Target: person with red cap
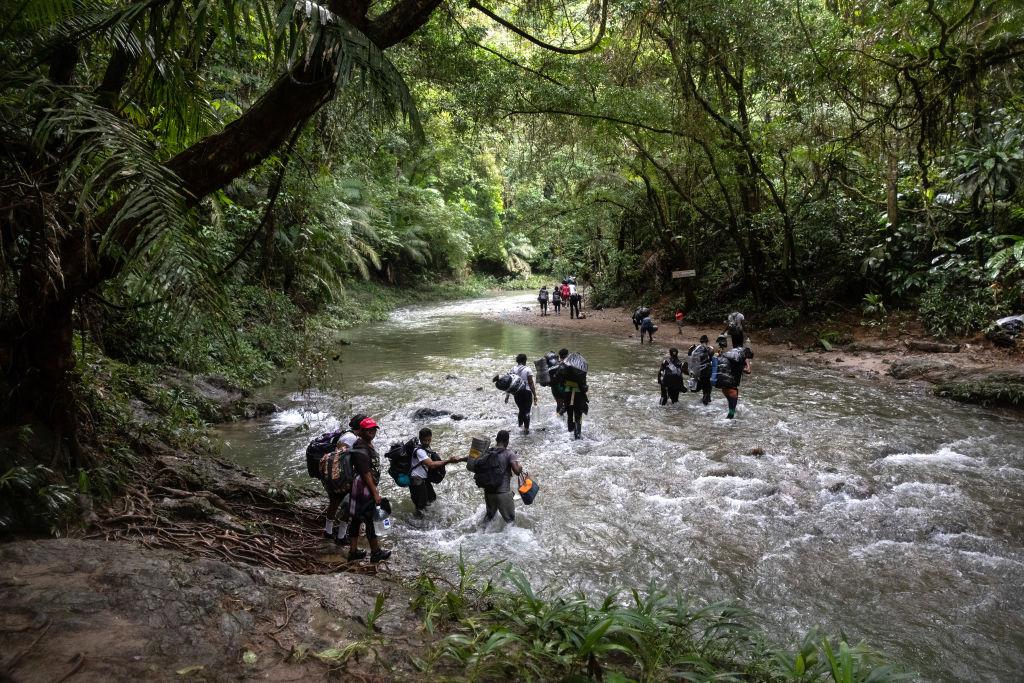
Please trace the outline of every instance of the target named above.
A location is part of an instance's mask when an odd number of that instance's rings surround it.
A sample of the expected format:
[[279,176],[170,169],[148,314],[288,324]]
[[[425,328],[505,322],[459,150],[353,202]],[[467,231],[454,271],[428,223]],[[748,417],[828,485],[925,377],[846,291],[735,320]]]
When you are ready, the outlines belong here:
[[377,485],[380,479],[380,458],[372,443],[380,427],[373,418],[366,417],[360,423],[356,432],[358,439],[351,449],[351,463],[354,475],[350,496],[350,511],[351,517],[347,533],[350,542],[348,560],[354,561],[366,558],[366,551],[358,548],[360,527],[365,525],[365,532],[371,550],[370,561],[374,563],[384,561],[390,557],[391,551],[382,549],[374,529],[373,520],[378,506],[390,514],[390,503],[386,498],[381,498]]

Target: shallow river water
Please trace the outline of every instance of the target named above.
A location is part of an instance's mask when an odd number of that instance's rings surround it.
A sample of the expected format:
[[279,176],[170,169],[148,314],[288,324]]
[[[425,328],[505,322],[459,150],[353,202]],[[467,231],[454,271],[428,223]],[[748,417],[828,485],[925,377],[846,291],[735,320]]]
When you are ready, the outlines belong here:
[[[759,356],[743,382],[737,420],[725,420],[725,400],[718,391],[707,409],[689,393],[676,406],[658,406],[656,367],[675,334],[663,334],[653,349],[624,334],[623,339],[512,325],[481,318],[478,313],[530,304],[532,293],[396,312],[391,321],[353,332],[322,393],[297,393],[287,379],[266,392],[286,410],[263,420],[222,427],[225,455],[264,475],[306,482],[304,448],[311,436],[338,425],[338,417],[366,411],[383,425],[376,443],[380,451],[427,425],[434,429],[434,446],[443,456],[466,453],[471,438],[513,430],[512,446],[542,487],[534,505],[525,508],[517,498],[517,526],[496,522],[482,529],[483,499],[461,464],[437,488],[439,499],[423,520],[413,519],[411,501],[385,474],[382,492],[394,501],[396,526],[388,542],[406,566],[433,552],[456,558],[461,548],[470,563],[509,559],[539,586],[602,595],[615,587],[646,587],[652,580],[706,601],[735,600],[752,610],[778,642],[788,641],[815,625],[870,644],[926,680],[1024,681],[1024,422],[1018,414],[961,405],[932,397],[922,388]],[[489,379],[523,351],[532,359],[563,346],[582,352],[590,363],[591,406],[580,441],[574,441],[556,416],[549,389],[543,388],[531,435],[516,432],[514,403],[504,404]],[[423,406],[466,416],[413,421],[410,414]]]

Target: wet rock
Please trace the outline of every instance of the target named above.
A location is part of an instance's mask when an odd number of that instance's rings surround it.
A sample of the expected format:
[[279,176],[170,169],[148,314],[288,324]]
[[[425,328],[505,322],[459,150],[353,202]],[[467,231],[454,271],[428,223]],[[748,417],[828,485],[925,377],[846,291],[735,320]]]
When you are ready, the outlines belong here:
[[455,375],[451,374],[444,375],[446,380],[456,380],[459,378]]
[[450,415],[449,411],[430,408],[419,408],[412,413],[411,418],[415,420],[419,420],[430,419]]
[[888,353],[894,350],[892,346],[883,343],[856,341],[851,343],[846,347],[849,351],[856,352],[881,353]]
[[844,361],[845,360],[841,357],[837,357],[835,360],[836,363],[843,363]]
[[478,387],[474,390],[477,391],[483,391],[483,387]]
[[[314,657],[286,659],[289,645],[303,644],[313,653],[364,637],[367,629],[356,616],[372,611],[377,594],[386,593],[387,603],[376,624],[388,637],[388,664],[399,671],[413,671],[412,659],[436,638],[422,633],[421,621],[405,607],[413,596],[398,583],[357,574],[305,576],[206,559],[189,559],[182,553],[110,542],[63,539],[6,543],[0,546],[0,567],[21,580],[0,582],[0,600],[4,606],[0,648],[6,654],[20,653],[16,662],[5,656],[4,680],[63,680],[73,673],[76,680],[170,680],[187,670],[205,680],[238,680],[241,653],[253,652],[245,676],[267,680],[326,680],[331,667]],[[350,661],[341,680],[372,679],[370,662]]]
[[948,362],[939,361],[932,358],[923,358],[909,357],[894,360],[889,369],[889,374],[897,379],[922,379],[930,381],[935,381],[958,371],[958,366]]
[[461,414],[453,414],[449,417],[454,421],[461,421],[466,419],[466,416]]
[[765,453],[764,449],[759,447],[752,447],[748,452],[749,455],[754,456],[763,456]]
[[716,466],[708,469],[704,474],[704,476],[711,477],[733,477],[737,476],[735,471],[733,468],[726,466]]
[[907,346],[912,350],[931,353],[958,353],[962,347],[958,344],[943,343],[926,340],[907,340]]
[[856,499],[864,499],[869,498],[874,495],[874,489],[864,482],[848,481],[840,481],[827,487],[827,490],[832,493],[841,493]]

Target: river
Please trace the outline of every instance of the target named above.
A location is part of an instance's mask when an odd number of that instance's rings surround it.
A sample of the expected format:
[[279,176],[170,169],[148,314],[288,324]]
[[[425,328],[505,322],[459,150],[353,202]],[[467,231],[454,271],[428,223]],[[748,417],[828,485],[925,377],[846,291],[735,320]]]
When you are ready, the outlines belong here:
[[[651,581],[686,592],[701,601],[735,600],[754,612],[774,639],[786,643],[815,625],[868,643],[925,680],[1018,681],[1024,666],[1024,423],[1018,413],[957,404],[929,396],[926,389],[758,355],[742,386],[737,420],[728,420],[720,392],[706,408],[689,393],[677,405],[659,406],[655,378],[659,361],[675,335],[664,335],[652,349],[625,335],[623,339],[507,324],[478,315],[531,304],[534,295],[524,293],[400,311],[388,322],[352,331],[321,392],[298,392],[289,377],[264,392],[286,410],[269,418],[220,427],[226,456],[266,476],[306,483],[304,448],[311,436],[338,425],[338,417],[365,411],[382,423],[377,447],[413,436],[424,424],[434,429],[434,447],[443,455],[465,455],[471,438],[511,429],[513,447],[541,487],[535,504],[526,508],[517,498],[517,525],[481,525],[483,498],[462,465],[454,466],[438,489],[439,500],[422,520],[413,519],[409,497],[386,477],[381,490],[395,502],[395,527],[389,541],[402,568],[411,569],[428,553],[483,563],[506,559],[523,570],[537,586],[602,596],[614,587],[646,587]],[[515,431],[515,403],[504,404],[489,379],[523,351],[532,360],[563,346],[582,353],[590,362],[591,408],[578,442],[555,415],[550,392],[543,388],[531,435]],[[424,406],[466,416],[413,421],[410,413]]]

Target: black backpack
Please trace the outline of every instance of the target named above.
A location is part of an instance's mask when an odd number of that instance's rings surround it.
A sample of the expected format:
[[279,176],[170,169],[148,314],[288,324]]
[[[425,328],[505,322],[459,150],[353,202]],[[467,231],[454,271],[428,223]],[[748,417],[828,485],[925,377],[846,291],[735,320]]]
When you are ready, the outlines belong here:
[[325,433],[311,441],[308,445],[306,451],[306,458],[308,475],[313,478],[321,478],[320,464],[323,457],[336,449],[338,441],[348,430],[339,430],[333,432]]
[[[442,482],[446,475],[446,467],[443,466],[438,468],[427,468],[427,477],[429,482],[433,484],[438,484]],[[441,457],[434,451],[426,449],[428,453],[433,461],[440,461]]]
[[418,444],[416,437],[404,442],[393,443],[390,448],[385,454],[385,458],[389,461],[388,473],[399,487],[409,487],[411,480],[411,459]]
[[508,372],[496,377],[493,380],[497,389],[510,393],[515,393],[525,387],[525,383],[521,376],[515,373]]
[[487,450],[485,454],[478,459],[474,465],[474,483],[479,487],[484,489],[485,493],[495,493],[503,485],[503,477],[507,475],[497,455],[505,450],[505,448],[493,447]]
[[681,379],[683,374],[683,370],[680,364],[669,360],[666,364],[665,372],[664,376],[667,378],[671,376],[672,377]]

